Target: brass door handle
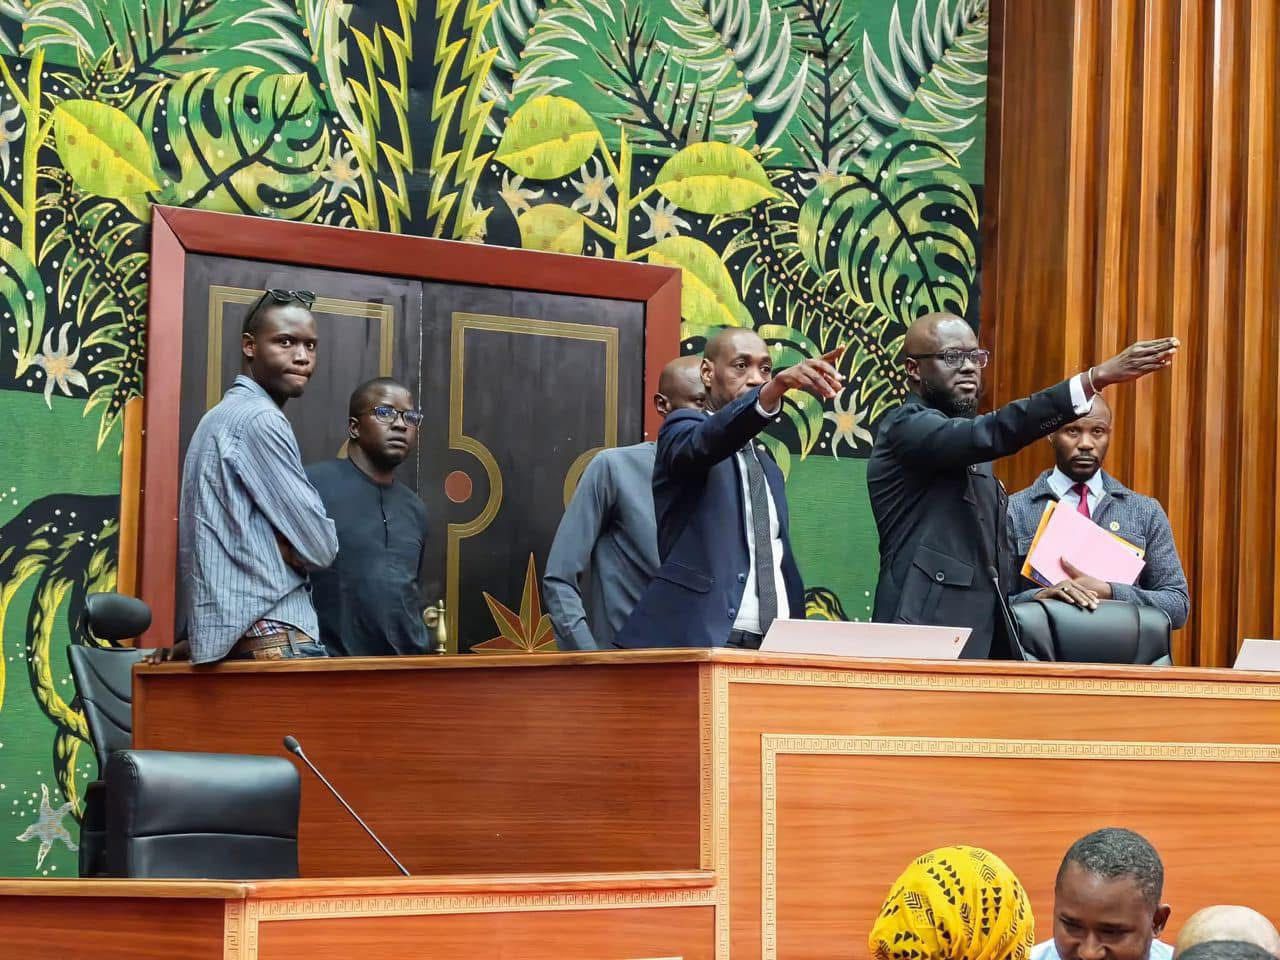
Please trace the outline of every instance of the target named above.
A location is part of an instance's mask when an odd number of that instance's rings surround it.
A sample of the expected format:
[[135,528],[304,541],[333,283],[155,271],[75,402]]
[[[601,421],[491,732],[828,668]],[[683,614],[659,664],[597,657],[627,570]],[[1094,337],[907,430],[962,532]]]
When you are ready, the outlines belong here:
[[435,604],[427,606],[423,611],[422,618],[425,625],[432,631],[433,639],[432,654],[443,655],[448,652],[447,640],[448,634],[445,601],[442,599]]

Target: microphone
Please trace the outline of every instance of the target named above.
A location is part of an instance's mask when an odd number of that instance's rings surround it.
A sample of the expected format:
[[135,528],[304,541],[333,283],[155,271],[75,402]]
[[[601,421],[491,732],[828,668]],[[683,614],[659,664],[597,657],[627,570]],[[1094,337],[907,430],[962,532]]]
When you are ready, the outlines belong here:
[[1020,641],[1015,622],[1000,584],[998,572],[994,566],[987,566],[987,573],[994,585],[996,595],[1003,615],[1012,652],[1017,655],[1013,658],[1024,662],[1028,659]]
[[350,815],[374,841],[405,877],[412,876],[409,872],[374,832],[339,793],[305,754],[297,738],[291,735],[286,735],[283,739],[283,744],[286,750],[300,758],[312,772],[326,787],[333,796],[337,799]]

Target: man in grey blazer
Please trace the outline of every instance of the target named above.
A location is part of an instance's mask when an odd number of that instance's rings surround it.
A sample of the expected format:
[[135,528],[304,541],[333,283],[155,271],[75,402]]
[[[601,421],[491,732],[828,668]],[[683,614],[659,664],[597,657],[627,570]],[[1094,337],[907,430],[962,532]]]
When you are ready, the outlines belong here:
[[[652,481],[656,443],[652,441],[603,450],[588,465],[566,509],[548,555],[543,582],[545,603],[561,650],[614,649],[613,638],[626,621],[659,565]],[[663,369],[653,403],[663,419],[675,409],[703,408],[705,389],[700,376],[701,356],[687,356],[670,361]],[[589,600],[584,595],[584,585],[589,591]]]
[[1053,432],[1048,438],[1055,455],[1055,467],[1042,473],[1032,486],[1009,497],[1008,530],[1015,545],[1019,570],[1025,561],[1041,517],[1049,501],[1058,500],[1062,508],[1074,509],[1105,529],[1144,550],[1145,565],[1136,584],[1108,583],[1087,575],[1063,558],[1063,566],[1072,578],[1049,586],[1022,579],[1023,591],[1015,594],[1010,600],[1057,599],[1088,609],[1096,609],[1099,600],[1110,599],[1156,607],[1166,612],[1174,629],[1184,626],[1189,614],[1188,584],[1176,549],[1168,518],[1158,501],[1131,491],[1102,469],[1112,433],[1112,410],[1102,395],[1096,394],[1088,415]]

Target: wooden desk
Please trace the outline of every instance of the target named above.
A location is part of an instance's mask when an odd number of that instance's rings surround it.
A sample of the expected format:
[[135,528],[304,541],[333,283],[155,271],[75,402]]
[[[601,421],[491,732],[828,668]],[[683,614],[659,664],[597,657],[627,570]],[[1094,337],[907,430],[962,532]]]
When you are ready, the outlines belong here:
[[242,882],[95,880],[0,880],[0,952],[11,960],[124,960],[280,960],[285,957],[312,960],[401,960],[406,957],[501,960],[710,960],[714,955],[714,887],[711,873],[692,874],[495,876]]
[[[1207,902],[1244,902],[1280,914],[1280,895],[1255,883],[1239,863],[1280,861],[1280,688],[1270,676],[1211,670],[838,660],[699,650],[620,653],[229,665],[198,670],[182,665],[141,668],[135,677],[135,737],[139,747],[279,753],[279,737],[292,732],[414,872],[558,870],[714,870],[728,909],[718,914],[717,956],[786,958],[859,956],[886,889],[911,857],[933,846],[964,841],[990,847],[1011,863],[1031,892],[1044,937],[1051,929],[1052,881],[1063,852],[1074,838],[1101,825],[1127,825],[1149,836],[1164,856],[1176,922]],[[304,771],[302,868],[310,876],[385,871],[380,855]]]

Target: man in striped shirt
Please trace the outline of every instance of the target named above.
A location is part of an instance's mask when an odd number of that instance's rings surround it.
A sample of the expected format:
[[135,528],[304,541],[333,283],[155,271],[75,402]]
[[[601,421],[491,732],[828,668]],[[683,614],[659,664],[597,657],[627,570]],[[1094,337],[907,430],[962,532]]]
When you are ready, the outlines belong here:
[[278,659],[327,655],[318,640],[319,631],[307,573],[332,564],[338,549],[335,526],[304,472],[294,433],[281,408],[288,399],[301,396],[314,370],[317,339],[315,321],[309,309],[315,296],[307,291],[268,290],[246,317],[242,335],[242,371],[221,401],[202,418],[188,448],[183,469],[179,519],[179,639],[187,642],[191,659],[198,664],[225,659]]

